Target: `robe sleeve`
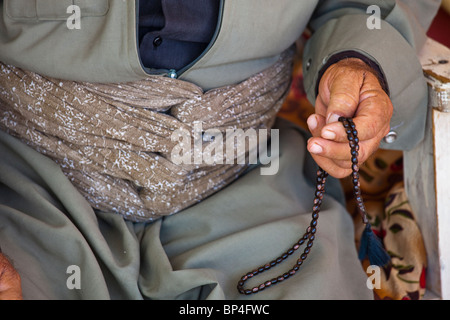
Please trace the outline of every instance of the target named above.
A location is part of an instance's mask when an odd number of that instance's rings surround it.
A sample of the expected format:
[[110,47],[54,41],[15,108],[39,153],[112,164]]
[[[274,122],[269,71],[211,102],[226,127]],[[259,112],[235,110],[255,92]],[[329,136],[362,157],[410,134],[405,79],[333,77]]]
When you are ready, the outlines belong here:
[[373,64],[394,105],[394,112],[391,122],[391,131],[397,138],[389,143],[382,141],[380,147],[385,149],[406,150],[411,149],[423,139],[427,112],[427,87],[419,60],[418,55],[426,40],[426,32],[439,8],[440,1],[432,0],[417,1],[409,0],[396,1],[392,0],[380,2],[373,6],[373,1],[331,1],[327,0],[320,2],[310,22],[311,37],[306,44],[303,59],[304,84],[308,99],[314,104],[321,75],[326,67],[342,58],[349,57],[359,57]]

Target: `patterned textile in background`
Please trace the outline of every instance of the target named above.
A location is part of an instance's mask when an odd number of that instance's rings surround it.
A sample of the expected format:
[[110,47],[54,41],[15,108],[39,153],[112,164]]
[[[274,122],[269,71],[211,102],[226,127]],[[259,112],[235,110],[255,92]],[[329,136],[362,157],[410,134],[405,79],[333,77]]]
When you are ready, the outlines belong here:
[[[403,184],[403,152],[379,149],[360,169],[361,188],[362,193],[374,232],[382,238],[385,247],[392,259],[392,263],[389,267],[381,269],[380,285],[377,289],[377,284],[374,280],[374,299],[414,300],[421,299],[425,292],[425,281],[427,262],[425,249],[422,236],[406,196]],[[294,70],[292,85],[287,99],[278,115],[307,129],[306,120],[310,114],[314,112],[314,108],[307,99],[303,87],[301,60],[297,58]],[[347,201],[347,209],[352,215],[355,225],[355,247],[359,248],[359,239],[364,226],[359,215],[356,211],[352,191],[352,184],[350,179],[341,179]],[[362,266],[365,271],[369,265],[368,261],[363,261]],[[369,271],[368,276],[372,279],[374,274]]]

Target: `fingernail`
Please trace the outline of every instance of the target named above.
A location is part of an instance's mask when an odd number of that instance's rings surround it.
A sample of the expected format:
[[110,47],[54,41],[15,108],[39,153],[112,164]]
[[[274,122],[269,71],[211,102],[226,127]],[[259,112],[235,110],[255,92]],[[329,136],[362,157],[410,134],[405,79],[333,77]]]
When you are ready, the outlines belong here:
[[323,150],[321,146],[315,143],[314,143],[310,145],[309,150],[310,152],[314,154],[318,154],[322,153]]
[[336,122],[338,121],[340,116],[336,114],[332,113],[328,116],[327,120],[327,124],[331,123]]
[[316,117],[313,115],[311,116],[307,119],[307,123],[310,130],[312,130],[316,129],[316,128],[318,124]]
[[322,136],[324,139],[333,140],[336,138],[336,134],[332,131],[328,130],[324,130],[322,133]]

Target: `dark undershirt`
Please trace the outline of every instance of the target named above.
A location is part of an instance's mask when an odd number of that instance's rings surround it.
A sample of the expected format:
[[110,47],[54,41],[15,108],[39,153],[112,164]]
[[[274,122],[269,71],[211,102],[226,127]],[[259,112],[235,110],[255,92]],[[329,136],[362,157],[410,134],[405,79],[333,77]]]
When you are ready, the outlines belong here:
[[[163,69],[172,69],[179,70],[188,65],[200,56],[210,42],[215,32],[218,20],[220,0],[139,0],[139,50],[142,63],[146,68]],[[389,94],[389,90],[381,70],[378,65],[363,55],[353,51],[348,51],[334,55],[329,59],[328,63],[320,70],[316,88],[323,73],[330,65],[344,58],[357,57],[364,61],[376,71],[383,89]]]
[[216,0],[141,0],[139,3],[139,49],[142,63],[146,68],[165,69],[173,69],[178,70],[186,66],[200,56],[210,42],[216,29],[218,18],[220,1]]

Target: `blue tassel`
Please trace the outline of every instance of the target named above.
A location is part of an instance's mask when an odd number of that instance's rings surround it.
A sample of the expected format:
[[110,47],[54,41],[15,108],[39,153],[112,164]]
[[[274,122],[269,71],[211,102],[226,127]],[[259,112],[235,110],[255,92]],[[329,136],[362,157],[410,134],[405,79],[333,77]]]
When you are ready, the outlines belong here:
[[363,260],[367,257],[371,265],[384,266],[388,265],[391,259],[389,255],[385,250],[380,240],[373,232],[370,223],[367,223],[362,235],[360,243],[359,254],[359,259]]

